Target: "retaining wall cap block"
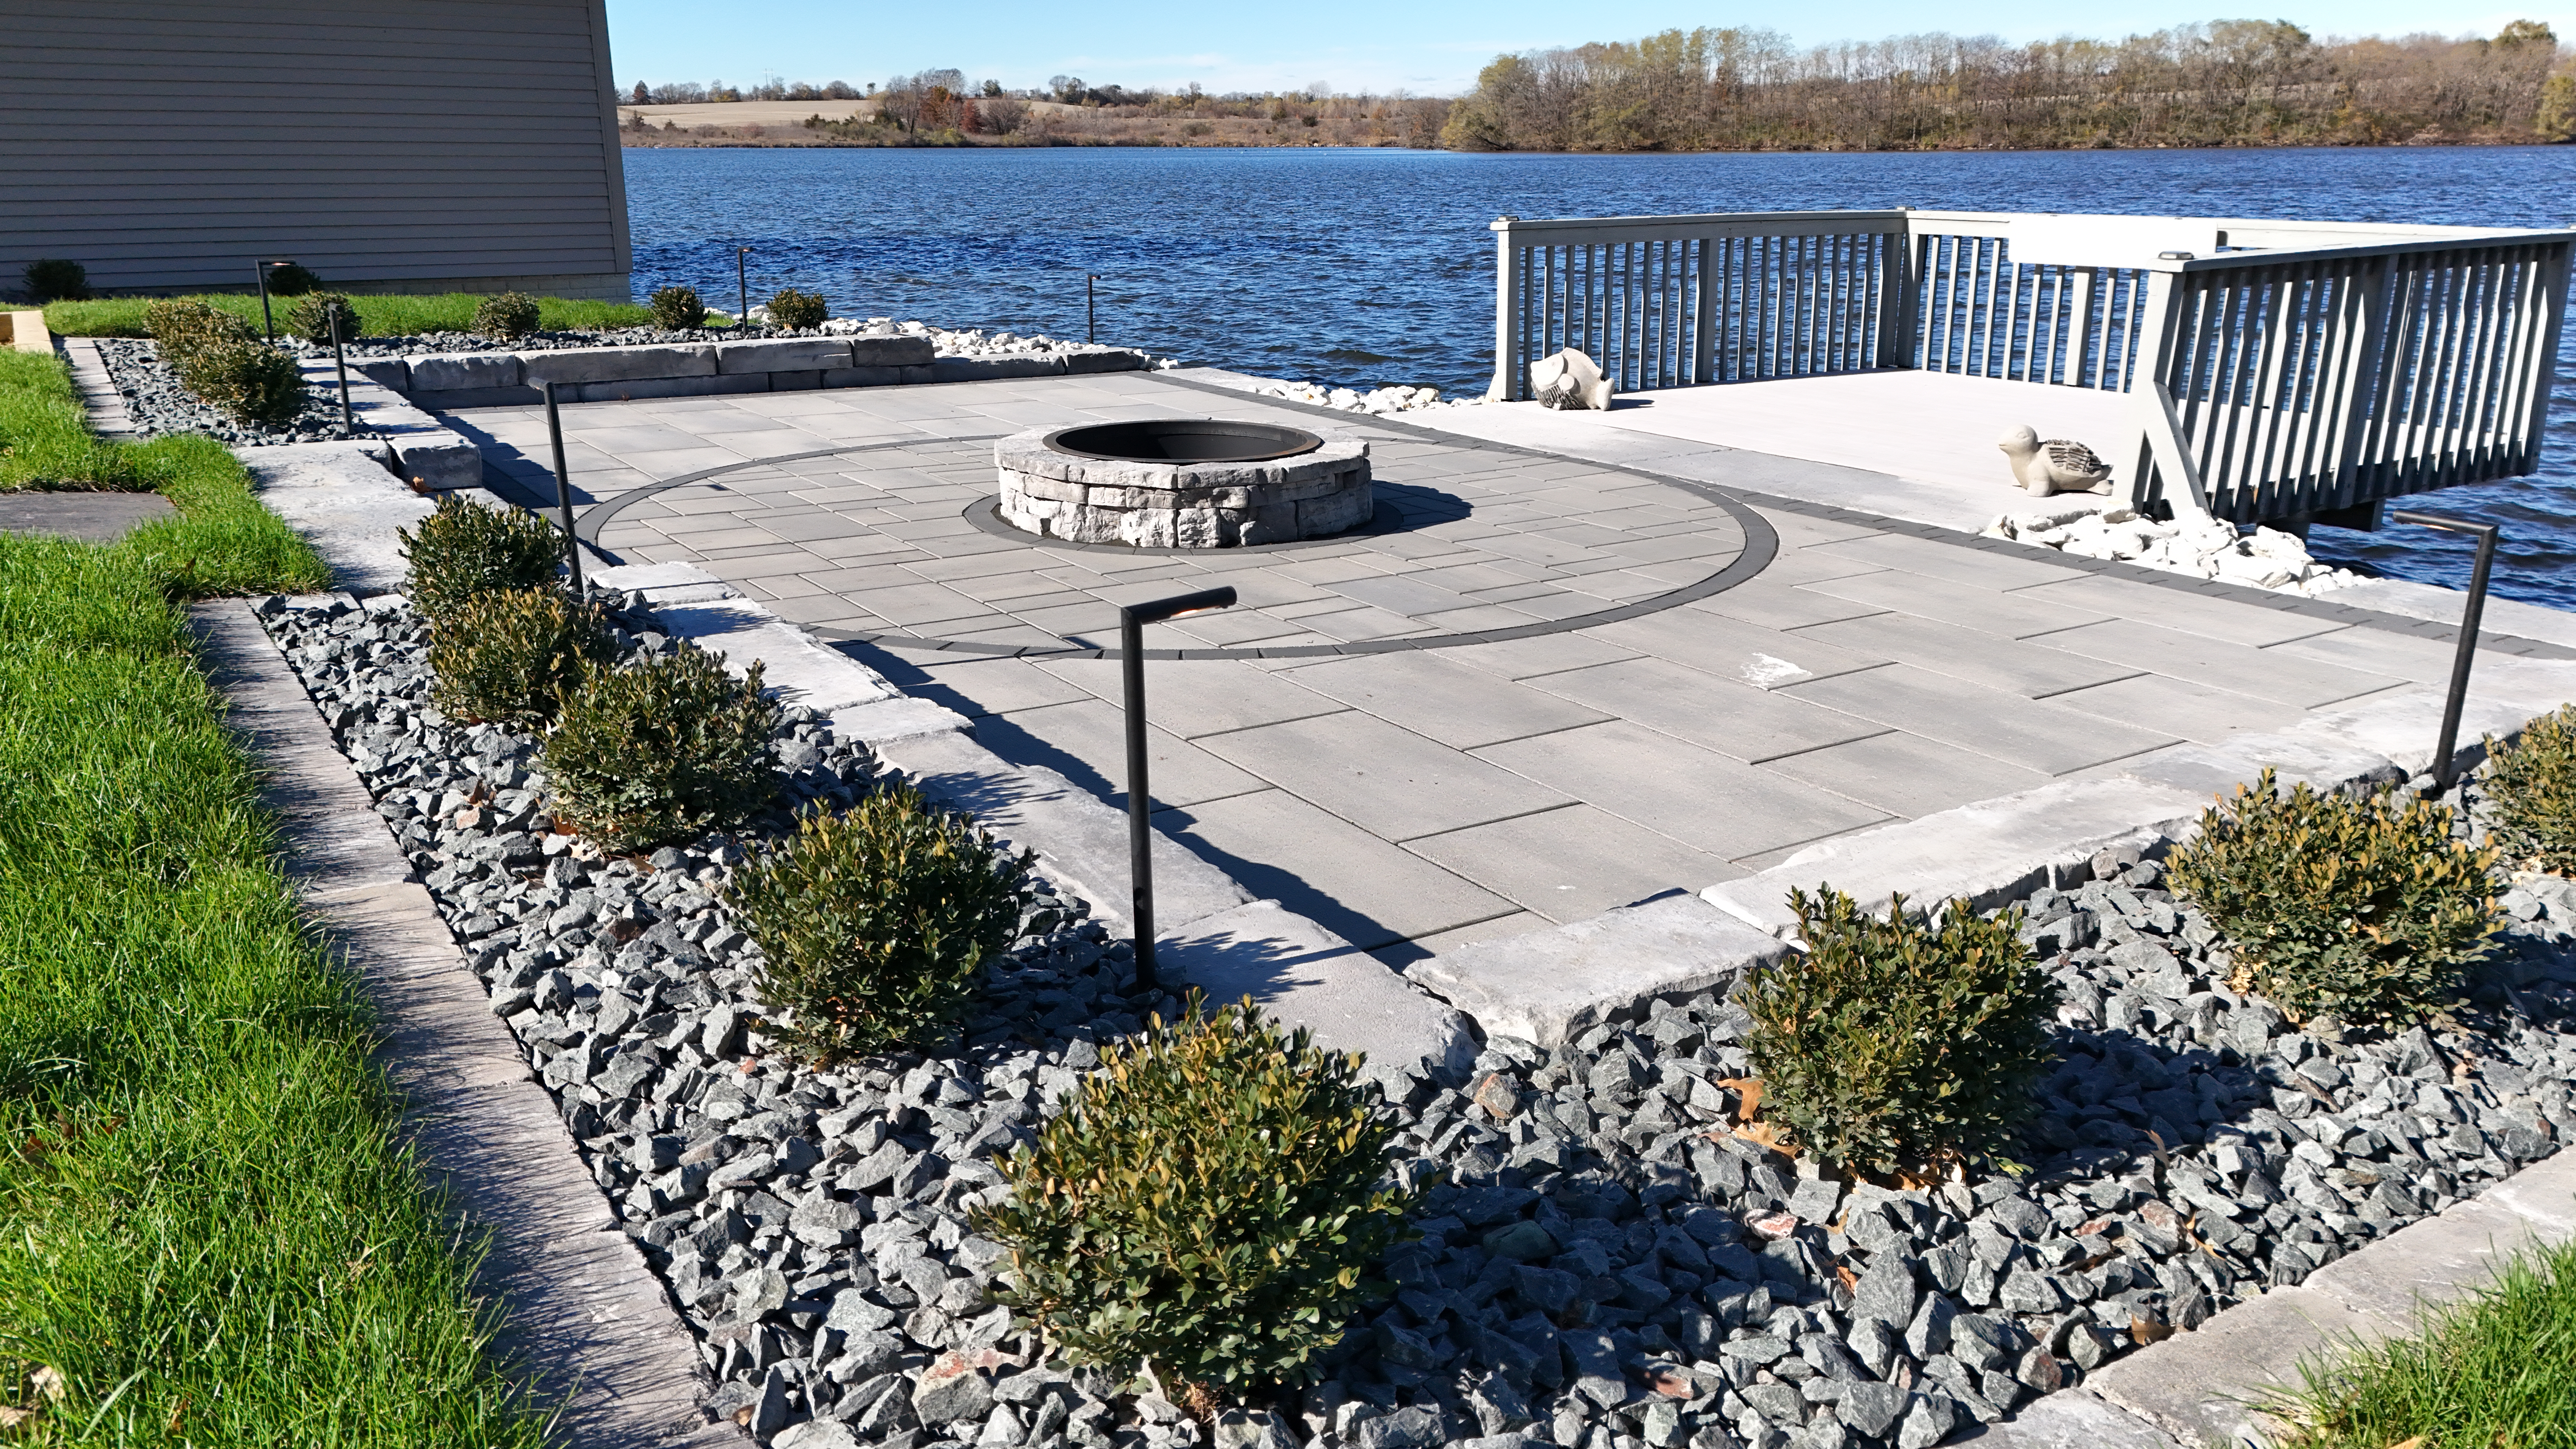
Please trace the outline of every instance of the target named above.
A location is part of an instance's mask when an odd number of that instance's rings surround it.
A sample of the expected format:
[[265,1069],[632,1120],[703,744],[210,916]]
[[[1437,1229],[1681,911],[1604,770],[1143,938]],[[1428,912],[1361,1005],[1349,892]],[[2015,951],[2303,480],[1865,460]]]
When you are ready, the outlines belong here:
[[1062,375],[1066,366],[1060,357],[1050,355],[1018,357],[936,357],[931,364],[932,380],[938,382],[958,382]]
[[669,378],[714,376],[717,370],[713,344],[676,344],[644,347],[535,351],[519,354],[528,384],[551,380],[559,385]]
[[1063,354],[1065,371],[1076,375],[1145,369],[1151,361],[1146,353],[1125,349],[1105,349],[1098,351],[1076,351]]
[[899,336],[895,337],[860,337],[847,339],[851,365],[861,367],[932,367],[936,359],[934,344],[926,337]]
[[559,401],[603,402],[680,397],[731,395],[769,392],[771,374],[764,372],[732,375],[589,382],[574,387],[569,398],[559,389]]
[[852,352],[848,338],[773,339],[715,343],[716,371],[723,374],[781,371],[814,371],[851,366]]
[[406,359],[410,381],[407,390],[439,391],[513,387],[523,384],[525,369],[519,354],[492,352],[416,356]]
[[837,711],[831,717],[836,737],[863,741],[873,748],[895,740],[969,729],[966,717],[924,698],[900,696]]
[[[889,763],[905,771],[925,794],[971,813],[998,834],[1039,851],[1041,871],[1093,905],[1094,917],[1115,935],[1132,929],[1128,816],[1050,769],[1013,766],[961,732],[943,732],[887,741],[877,752]],[[1194,922],[1248,903],[1254,898],[1226,874],[1156,830],[1150,837],[1158,918],[1165,932],[1184,930]]]
[[1410,986],[1402,975],[1310,920],[1265,899],[1211,916],[1169,934],[1156,953],[1165,971],[1204,991],[1212,1006],[1249,997],[1284,1028],[1308,1027],[1322,1047],[1366,1053],[1365,1074],[1399,1091],[1395,1078],[1425,1060],[1460,1071],[1471,1065],[1478,1049],[1464,1016]]
[[363,374],[375,382],[399,392],[409,392],[412,386],[409,363],[400,359],[369,359],[350,363],[352,371]]
[[739,675],[755,660],[764,665],[764,689],[781,703],[802,705],[827,713],[894,697],[898,692],[873,670],[844,655],[814,643],[811,638],[748,600],[725,599],[657,607],[657,616],[672,636],[692,639],[702,647],[725,655],[728,666]]
[[254,496],[310,541],[331,568],[336,587],[367,595],[402,588],[407,574],[395,530],[413,526],[435,511],[435,503],[401,483],[387,468],[390,449],[378,442],[330,442],[235,449],[250,475]]
[[1406,966],[1404,976],[1471,1016],[1487,1035],[1510,1034],[1553,1048],[1616,1015],[1640,1008],[1657,996],[1683,996],[1730,983],[1747,972],[1775,964],[1787,951],[1783,942],[1694,895],[1668,896],[1520,937],[1472,943]]
[[651,592],[657,589],[721,583],[719,578],[694,564],[685,562],[669,562],[612,566],[587,573],[585,578],[600,587],[617,590]]
[[2186,790],[2126,778],[2063,781],[1823,842],[1762,873],[1707,888],[1703,898],[1762,929],[1787,938],[1797,925],[1785,901],[1792,885],[1814,891],[1821,882],[1851,895],[1863,910],[1884,911],[1893,892],[1928,910],[1953,897],[1964,897],[1980,909],[2002,903],[2054,878],[2054,872],[2075,866],[2105,847],[2129,845],[2144,849],[2178,837],[2196,823],[2205,798]]
[[2183,1449],[2174,1439],[2151,1424],[2077,1386],[2032,1401],[2011,1418],[1945,1441],[1954,1445],[1973,1445],[1977,1449]]
[[2396,783],[2406,778],[2403,771],[2385,756],[2346,746],[2333,740],[2276,734],[2237,734],[2216,746],[2185,744],[2160,750],[2131,762],[2121,773],[2144,782],[2191,792],[2208,800],[2233,796],[2238,784],[2254,784],[2265,767],[2273,768],[2283,790],[2302,782],[2324,792],[2357,782]]

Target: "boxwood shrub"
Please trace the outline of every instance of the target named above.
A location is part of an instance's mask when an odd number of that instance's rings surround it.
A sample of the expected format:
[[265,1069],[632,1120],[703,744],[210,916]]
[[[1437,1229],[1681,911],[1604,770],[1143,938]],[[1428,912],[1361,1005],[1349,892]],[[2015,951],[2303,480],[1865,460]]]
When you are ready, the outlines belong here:
[[2576,705],[2569,705],[2528,724],[2517,743],[2508,745],[2490,736],[2485,742],[2490,762],[2483,778],[2492,836],[2507,862],[2563,875],[2576,873]]
[[1749,1063],[1764,1085],[1763,1110],[1793,1145],[1826,1161],[1883,1177],[1996,1156],[2033,1104],[2033,1084],[2052,1058],[2045,1035],[2059,999],[2056,987],[2018,937],[2023,917],[2018,908],[1986,920],[1963,901],[1951,900],[1934,921],[1911,918],[1897,896],[1884,919],[1859,910],[1850,896],[1821,885],[1814,897],[1794,888],[1788,898],[1807,948],[1747,982],[1740,999],[1755,1023],[1746,1045]]
[[333,292],[317,292],[300,299],[287,313],[287,327],[293,334],[313,345],[327,347],[333,345],[335,324],[338,340],[345,342],[357,339],[361,334],[362,326],[357,308],[347,295]]
[[145,326],[162,361],[184,375],[190,357],[212,346],[258,341],[259,333],[237,314],[189,298],[168,298],[150,302],[144,310]]
[[181,383],[200,398],[245,424],[279,425],[292,422],[302,414],[307,393],[299,362],[284,351],[256,339],[212,343],[190,351],[177,369]]
[[1205,1017],[1196,1004],[1181,1023],[1152,1022],[1144,1034],[1109,1052],[1067,1109],[1003,1165],[1012,1197],[977,1214],[978,1230],[1011,1249],[1008,1285],[995,1295],[1076,1362],[1129,1372],[1142,1363],[1184,1381],[1237,1388],[1308,1375],[1316,1355],[1336,1344],[1353,1309],[1387,1290],[1366,1272],[1397,1238],[1414,1197],[1387,1182],[1383,1154],[1391,1129],[1356,1055],[1319,1050],[1303,1028],[1287,1039],[1246,1000]]
[[803,330],[820,326],[828,318],[828,304],[823,296],[786,287],[774,294],[767,304],[767,318],[772,325],[790,329]]
[[810,815],[791,838],[735,876],[729,895],[734,914],[765,956],[766,1001],[792,1009],[793,1023],[780,1028],[783,1039],[809,1056],[827,1060],[930,1039],[964,1014],[984,963],[1010,949],[1031,894],[1028,878],[1033,853],[1012,854],[963,814],[931,804],[907,784],[872,793],[844,815]]
[[2419,798],[2397,804],[2389,794],[2318,793],[2303,782],[2283,796],[2268,768],[2257,783],[2203,814],[2198,835],[2171,856],[2167,871],[2177,890],[2200,906],[2226,938],[2233,958],[2233,987],[2265,996],[2295,1022],[2322,1015],[2361,1026],[2392,1025],[2443,1012],[2458,993],[2463,972],[2486,954],[2499,927],[2489,874],[2499,852],[2452,840],[2450,809]]
[[685,642],[668,654],[620,668],[585,666],[541,747],[542,766],[560,818],[611,850],[636,851],[736,826],[771,803],[783,778],[770,750],[780,711],[762,692],[762,666],[755,662],[739,682],[724,669],[722,658]]
[[35,302],[41,304],[61,300],[81,300],[89,296],[85,269],[80,263],[66,259],[40,258],[26,264],[22,271],[22,283]]
[[696,329],[704,324],[707,310],[692,286],[676,285],[656,289],[649,295],[648,304],[656,325],[665,330]]
[[554,582],[565,551],[560,531],[536,515],[513,507],[480,504],[453,493],[440,498],[435,512],[412,529],[397,530],[398,547],[409,566],[406,593],[435,629],[461,604],[476,595],[494,590],[530,588]]
[[434,631],[428,659],[436,679],[434,698],[443,713],[465,720],[499,722],[526,729],[542,726],[558,715],[561,695],[578,681],[584,667],[606,664],[613,658],[613,644],[601,612],[595,605],[575,602],[557,587],[543,585],[482,592],[463,599]]
[[540,321],[540,304],[536,297],[516,291],[507,291],[484,299],[475,307],[474,330],[479,334],[505,340],[518,340],[537,332]]

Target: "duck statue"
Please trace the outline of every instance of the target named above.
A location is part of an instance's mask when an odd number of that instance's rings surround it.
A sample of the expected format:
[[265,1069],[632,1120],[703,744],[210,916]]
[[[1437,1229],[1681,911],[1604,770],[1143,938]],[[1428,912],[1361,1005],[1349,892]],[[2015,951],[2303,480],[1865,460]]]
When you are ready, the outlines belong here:
[[2005,431],[1996,444],[2007,456],[2018,485],[2032,495],[2044,497],[2058,492],[2109,493],[2112,468],[2084,444],[2062,439],[2041,440],[2034,428],[2023,424]]

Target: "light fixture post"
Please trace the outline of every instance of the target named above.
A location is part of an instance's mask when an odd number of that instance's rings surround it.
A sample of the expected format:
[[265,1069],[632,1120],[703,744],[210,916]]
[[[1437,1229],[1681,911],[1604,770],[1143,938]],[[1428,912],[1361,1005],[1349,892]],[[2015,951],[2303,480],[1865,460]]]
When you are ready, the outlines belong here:
[[1234,606],[1238,596],[1234,587],[1227,586],[1120,607],[1120,646],[1123,681],[1131,858],[1131,901],[1137,986],[1139,990],[1158,986],[1154,949],[1153,899],[1150,846],[1152,837],[1142,639],[1142,626],[1189,614]]

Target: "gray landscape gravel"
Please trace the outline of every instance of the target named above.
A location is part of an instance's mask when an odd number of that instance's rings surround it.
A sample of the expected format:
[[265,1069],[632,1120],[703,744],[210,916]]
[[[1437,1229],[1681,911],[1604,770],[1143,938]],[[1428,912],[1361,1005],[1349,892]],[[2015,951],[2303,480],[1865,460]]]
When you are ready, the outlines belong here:
[[[529,739],[443,720],[429,704],[421,625],[398,598],[259,608],[425,879],[628,1227],[651,1251],[718,1381],[715,1408],[787,1449],[854,1444],[1379,1449],[1548,1442],[1574,1449],[1933,1445],[2071,1383],[2106,1361],[2315,1268],[2506,1176],[2576,1127],[2566,1079],[2576,1070],[2576,887],[2555,878],[2517,883],[2502,896],[2513,926],[2451,1028],[2374,1037],[2288,1021],[2228,989],[2226,952],[2204,917],[2168,893],[2157,861],[2105,854],[2079,889],[2031,894],[2025,935],[2062,989],[2054,1066],[2019,1154],[2029,1168],[1903,1191],[1837,1181],[1732,1133],[1748,1018],[1723,999],[1665,1001],[1550,1050],[1498,1035],[1466,1074],[1417,1079],[1387,1107],[1399,1132],[1389,1172],[1428,1189],[1408,1241],[1383,1265],[1394,1295],[1356,1320],[1320,1382],[1204,1424],[1160,1396],[1052,1365],[990,1293],[1007,1257],[966,1216],[1001,1189],[995,1164],[1065,1102],[1105,1047],[1180,1001],[1130,989],[1129,953],[1061,895],[1045,900],[962,1033],[939,1048],[816,1072],[767,1051],[758,955],[721,904],[727,875],[787,817],[640,861],[594,859],[551,829]],[[776,744],[792,803],[845,805],[877,775],[877,762],[816,719],[792,717]],[[632,598],[620,621],[631,650],[671,648]]]
[[[138,339],[100,338],[95,341],[110,378],[124,398],[132,429],[144,437],[191,433],[203,433],[228,444],[269,445],[339,440],[343,435],[336,388],[308,387],[303,411],[292,424],[277,426],[240,422],[196,397],[160,358],[156,344]],[[375,434],[361,426],[355,435],[369,438]]]

